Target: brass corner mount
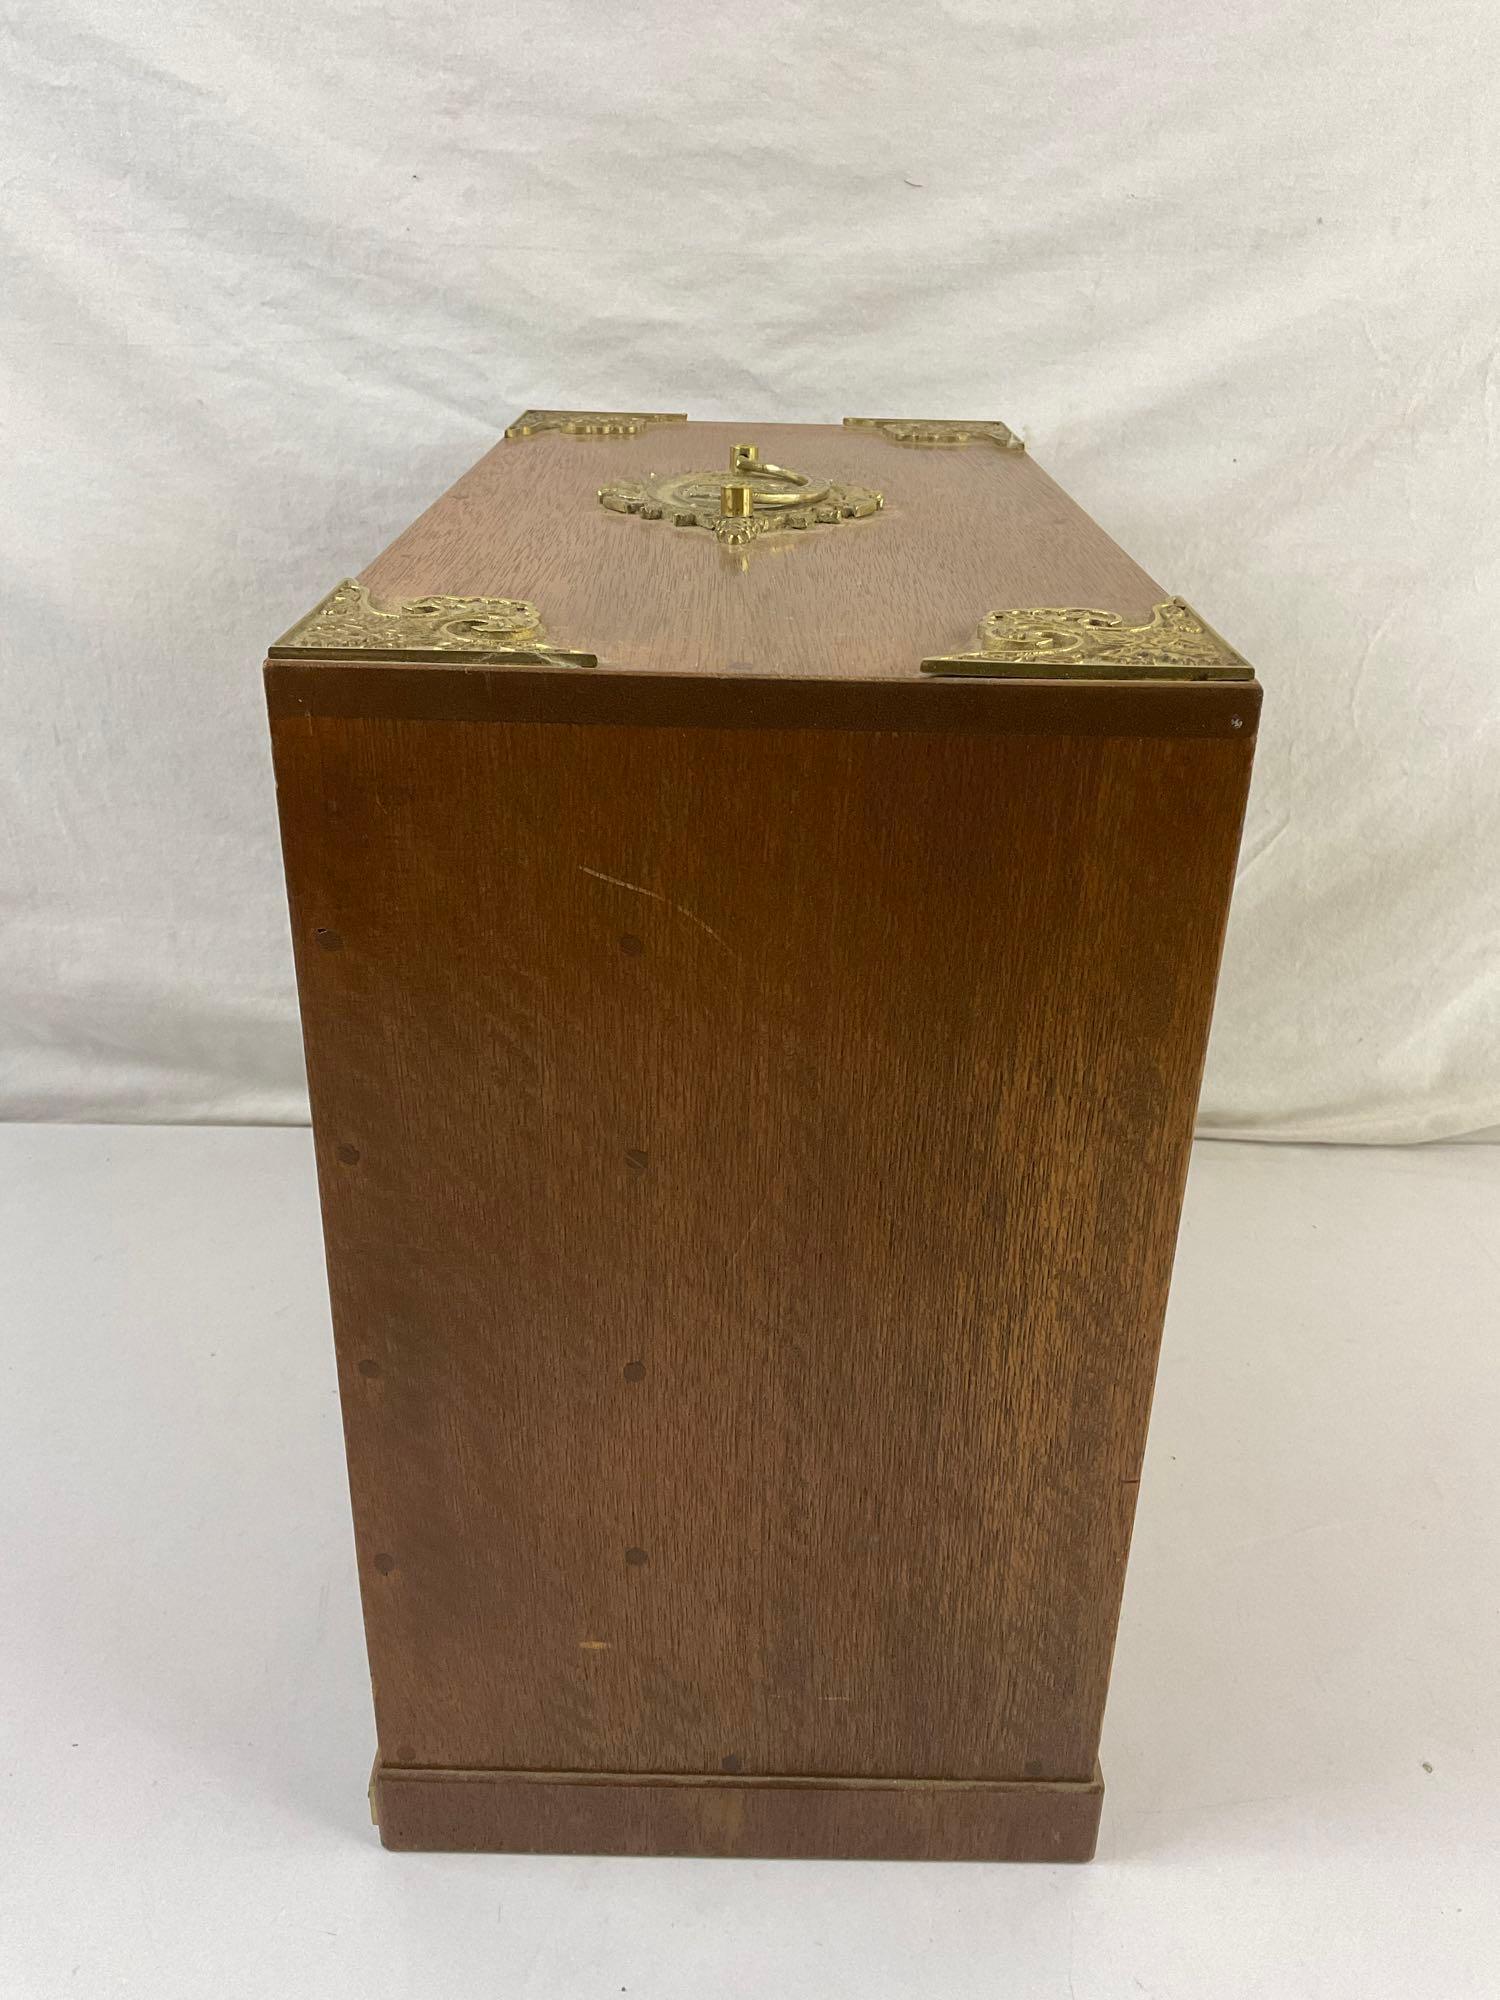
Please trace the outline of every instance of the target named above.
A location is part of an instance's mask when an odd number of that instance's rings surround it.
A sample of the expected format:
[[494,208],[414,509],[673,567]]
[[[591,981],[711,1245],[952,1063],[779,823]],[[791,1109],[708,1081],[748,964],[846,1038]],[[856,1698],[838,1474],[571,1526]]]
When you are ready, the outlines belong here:
[[1158,603],[1146,623],[1131,625],[1118,613],[1078,607],[995,610],[981,622],[978,648],[972,652],[924,659],[921,669],[925,674],[1005,679],[1065,679],[1214,681],[1247,681],[1255,678],[1249,664],[1180,597]]
[[684,413],[636,413],[548,410],[527,410],[505,429],[505,439],[518,440],[551,431],[579,438],[629,438],[654,425],[682,423],[689,421]]
[[881,493],[863,487],[815,481],[805,474],[763,461],[754,443],[733,445],[728,467],[722,471],[692,471],[666,474],[648,473],[641,480],[615,480],[598,489],[599,503],[609,511],[711,532],[719,542],[735,546],[776,529],[804,530],[872,516],[884,505]]
[[345,579],[268,650],[270,658],[337,660],[352,657],[395,663],[439,663],[461,655],[475,663],[597,666],[595,654],[557,648],[548,643],[536,605],[523,600],[486,597],[435,596],[381,603],[357,579]]
[[980,442],[989,442],[1006,451],[1025,452],[1025,442],[1004,423],[998,420],[951,420],[845,417],[844,427],[875,430],[895,443],[919,446],[931,445],[952,446]]

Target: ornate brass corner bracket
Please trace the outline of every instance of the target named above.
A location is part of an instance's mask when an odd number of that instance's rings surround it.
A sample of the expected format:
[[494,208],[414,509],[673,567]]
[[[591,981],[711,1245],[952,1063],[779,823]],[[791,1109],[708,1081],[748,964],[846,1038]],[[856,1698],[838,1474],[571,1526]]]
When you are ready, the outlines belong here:
[[1005,609],[992,612],[981,622],[979,648],[970,653],[924,659],[922,673],[1012,679],[1119,679],[1197,681],[1242,681],[1254,678],[1251,666],[1179,597],[1157,604],[1146,624],[1130,625],[1117,613],[1084,608]]
[[875,430],[894,442],[912,445],[963,445],[975,442],[989,442],[1004,450],[1024,452],[1026,443],[1000,420],[923,420],[887,418],[846,417],[843,421],[845,427]]
[[560,432],[573,437],[606,438],[633,437],[649,426],[687,422],[686,414],[679,413],[631,413],[545,410],[527,410],[507,427],[503,436],[511,440],[527,438],[547,431]]
[[268,650],[271,658],[336,660],[351,655],[381,661],[416,663],[441,662],[461,655],[476,663],[597,666],[595,654],[554,648],[548,642],[536,607],[529,602],[504,598],[438,596],[379,604],[359,581],[347,578]]
[[609,511],[710,531],[721,542],[736,546],[775,529],[801,530],[872,516],[883,507],[883,495],[867,488],[814,481],[807,475],[762,461],[754,444],[735,444],[728,468],[722,472],[698,471],[665,474],[649,473],[641,480],[610,482],[598,490],[598,500]]

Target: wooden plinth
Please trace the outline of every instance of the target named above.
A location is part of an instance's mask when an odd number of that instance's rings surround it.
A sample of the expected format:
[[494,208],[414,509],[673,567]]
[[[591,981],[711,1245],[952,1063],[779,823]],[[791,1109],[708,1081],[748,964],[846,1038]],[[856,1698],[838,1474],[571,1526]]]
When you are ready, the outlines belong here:
[[415,1769],[377,1765],[371,1782],[371,1806],[387,1849],[653,1856],[1000,1861],[1087,1861],[1094,1852],[1104,1789],[1099,1771],[1087,1782],[944,1781]]

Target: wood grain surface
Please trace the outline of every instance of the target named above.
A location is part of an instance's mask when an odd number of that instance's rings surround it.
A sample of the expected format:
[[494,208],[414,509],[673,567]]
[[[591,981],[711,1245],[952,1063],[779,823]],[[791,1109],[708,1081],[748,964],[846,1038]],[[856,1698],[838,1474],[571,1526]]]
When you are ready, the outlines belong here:
[[[1025,454],[987,445],[901,445],[879,433],[821,426],[675,424],[616,439],[578,438],[555,432],[500,443],[360,576],[379,598],[411,598],[434,594],[509,596],[535,602],[554,646],[594,652],[611,667],[661,673],[869,679],[914,674],[924,657],[972,648],[982,616],[996,608],[1083,605],[1141,620],[1172,591],[1154,582]],[[597,488],[607,480],[726,466],[735,441],[756,442],[764,459],[825,479],[874,487],[885,494],[885,510],[873,519],[763,537],[738,552],[721,548],[708,533],[610,513],[596,502]]]
[[[458,722],[283,715],[276,748],[358,1540],[383,1759],[426,1767],[1088,1781],[1094,1762],[1191,1126],[1251,750],[1241,739]],[[1144,715],[1168,690],[1131,690]]]

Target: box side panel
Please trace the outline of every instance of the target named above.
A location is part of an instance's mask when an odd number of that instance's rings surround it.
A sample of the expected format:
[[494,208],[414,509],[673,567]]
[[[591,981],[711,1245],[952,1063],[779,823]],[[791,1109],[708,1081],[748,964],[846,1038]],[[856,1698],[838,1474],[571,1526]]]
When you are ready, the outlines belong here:
[[420,721],[296,715],[274,726],[367,1628],[385,1764],[434,1768],[1090,1780],[1250,752],[1242,740]]

